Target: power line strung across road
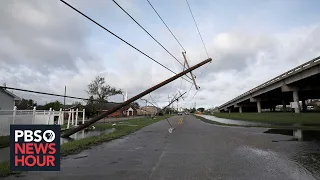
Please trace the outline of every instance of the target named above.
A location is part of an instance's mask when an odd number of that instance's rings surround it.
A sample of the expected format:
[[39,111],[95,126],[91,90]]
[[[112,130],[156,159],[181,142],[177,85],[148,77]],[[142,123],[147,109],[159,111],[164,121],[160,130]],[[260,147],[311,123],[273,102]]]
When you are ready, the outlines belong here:
[[151,99],[152,102],[155,103],[156,106],[159,107],[156,101],[152,98],[151,93],[149,93],[149,95]]
[[163,23],[167,28],[178,43],[180,46],[184,51],[185,53],[186,51],[184,48],[173,33],[164,21],[156,10],[150,2],[151,1],[147,0],[149,4],[158,16],[160,18]]
[[188,2],[188,0],[186,0],[186,2],[188,6],[193,19],[196,27],[197,29],[202,42],[205,50],[208,57],[209,59],[209,55],[207,49],[205,45],[202,37],[196,22],[193,14],[190,6]]
[[0,86],[0,88],[5,89],[7,89],[19,91],[28,92],[38,94],[48,95],[53,96],[62,97],[74,99],[84,100],[88,101],[89,100],[101,102],[106,102],[108,101],[97,100],[85,98],[70,96],[61,95],[57,94],[42,92],[30,90],[23,89],[10,87],[2,86]]
[[171,53],[157,40],[141,25],[124,9],[114,0],[112,1],[125,13],[140,27],[155,41],[170,55],[180,64],[183,66],[183,64]]
[[[125,43],[139,52],[153,61],[165,68],[171,72],[175,74],[178,74],[176,73],[164,65],[154,59],[142,51],[126,41],[117,35],[100,24],[91,18],[74,7],[63,0],[59,0],[63,3],[68,6],[72,9],[88,19],[103,29],[119,39]],[[192,82],[188,80],[183,77],[180,77],[183,79],[187,81],[192,84],[193,84]]]

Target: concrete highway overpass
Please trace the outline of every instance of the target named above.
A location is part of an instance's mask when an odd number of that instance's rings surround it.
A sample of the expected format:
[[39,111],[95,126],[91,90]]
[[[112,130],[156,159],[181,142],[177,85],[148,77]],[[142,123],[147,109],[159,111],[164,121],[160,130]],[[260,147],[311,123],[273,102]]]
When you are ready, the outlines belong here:
[[[312,99],[320,99],[320,56],[303,64],[280,75],[248,91],[236,97],[220,106],[219,109],[220,112],[257,112],[261,113],[263,109],[269,109],[274,111],[277,105],[282,105],[282,107],[287,107],[287,105],[292,105],[294,108],[296,113],[306,110],[305,100]],[[286,108],[283,108],[283,111],[286,111]]]

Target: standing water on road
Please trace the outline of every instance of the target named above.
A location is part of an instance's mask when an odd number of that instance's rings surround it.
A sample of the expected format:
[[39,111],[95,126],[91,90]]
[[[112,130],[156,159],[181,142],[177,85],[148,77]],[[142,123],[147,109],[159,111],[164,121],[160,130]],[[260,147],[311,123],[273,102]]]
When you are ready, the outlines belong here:
[[253,122],[238,120],[233,120],[222,118],[218,118],[214,116],[208,115],[198,115],[196,116],[200,116],[209,120],[214,121],[220,123],[234,125],[252,126],[269,126],[272,124],[265,123],[261,123]]
[[320,130],[311,130],[293,129],[270,129],[266,131],[263,133],[274,134],[279,134],[291,136],[294,138],[291,140],[304,141],[320,141]]

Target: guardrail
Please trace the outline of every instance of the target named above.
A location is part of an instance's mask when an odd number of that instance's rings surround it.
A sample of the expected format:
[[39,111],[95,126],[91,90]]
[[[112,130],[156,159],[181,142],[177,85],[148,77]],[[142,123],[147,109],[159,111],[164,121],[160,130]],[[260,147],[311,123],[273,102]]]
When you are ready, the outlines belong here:
[[304,70],[314,66],[318,64],[320,64],[320,56],[317,57],[309,61],[282,74],[252,89],[240,95],[225,103],[218,107],[220,108],[234,101],[238,100],[238,99],[247,95],[255,92],[265,87],[265,86],[273,84],[281,80],[291,76],[300,72]]

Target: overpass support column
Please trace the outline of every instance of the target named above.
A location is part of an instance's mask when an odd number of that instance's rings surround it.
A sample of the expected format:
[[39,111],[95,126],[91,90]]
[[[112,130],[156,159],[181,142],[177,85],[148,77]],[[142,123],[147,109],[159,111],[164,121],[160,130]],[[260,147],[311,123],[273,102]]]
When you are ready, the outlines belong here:
[[306,100],[304,99],[302,99],[302,111],[305,112],[307,111]]
[[297,103],[298,105],[297,109],[296,107],[295,109],[295,113],[300,113],[300,107],[299,100],[298,91],[293,91],[293,101]]
[[287,112],[286,104],[285,100],[282,100],[283,110],[283,112]]
[[231,109],[229,109],[229,113],[231,113]]
[[261,113],[261,102],[259,101],[257,101],[257,107],[258,113]]
[[242,113],[242,106],[239,106],[239,113]]

